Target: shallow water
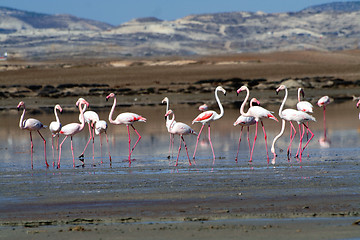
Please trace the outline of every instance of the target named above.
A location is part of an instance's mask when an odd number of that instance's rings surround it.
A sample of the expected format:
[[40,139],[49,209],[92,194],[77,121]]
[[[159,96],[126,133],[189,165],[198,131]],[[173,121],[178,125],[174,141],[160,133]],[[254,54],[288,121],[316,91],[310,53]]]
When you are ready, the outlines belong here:
[[[344,103],[329,105],[327,109],[327,135],[331,142],[329,147],[320,146],[319,140],[323,135],[322,109],[316,107],[314,115],[317,119],[317,123],[311,123],[310,127],[314,132],[315,136],[304,153],[302,162],[292,157],[289,162],[285,154],[289,140],[289,127],[288,123],[283,137],[279,139],[276,145],[277,159],[277,165],[300,165],[325,161],[340,160],[357,160],[359,155],[360,136],[358,129],[360,123],[354,102],[350,101]],[[268,167],[263,134],[260,126],[254,154],[254,162],[249,166],[249,153],[245,127],[243,132],[238,163],[234,161],[236,153],[240,127],[234,127],[232,124],[239,114],[237,109],[225,109],[225,114],[223,118],[211,124],[211,135],[215,153],[217,159],[213,166],[211,149],[207,137],[207,129],[204,128],[196,155],[196,167],[206,168],[216,172],[222,168],[245,167]],[[117,108],[115,114],[125,111],[131,111],[142,115],[148,119],[147,123],[139,123],[133,124],[143,137],[132,154],[133,162],[131,166],[133,172],[138,168],[145,174],[149,171],[159,168],[171,171],[176,159],[179,143],[179,137],[175,136],[175,141],[172,160],[168,160],[169,148],[169,136],[166,130],[164,116],[165,106],[154,106],[150,107]],[[13,112],[1,113],[0,140],[0,172],[15,171],[27,171],[31,166],[29,133],[19,129],[18,124],[20,113]],[[108,133],[112,162],[111,166],[113,170],[118,169],[117,174],[129,172],[127,159],[128,153],[128,139],[126,127],[109,124]],[[107,146],[104,133],[102,137],[103,146],[100,147],[99,135],[95,137],[95,153],[93,161],[92,154],[92,144],[91,141],[85,153],[85,167],[89,169],[98,168],[110,168]],[[200,130],[201,124],[191,125],[191,120],[199,113],[195,106],[177,105],[173,107],[177,120],[189,124],[196,132]],[[34,146],[34,170],[46,170],[44,162],[43,143],[38,134],[33,132]],[[89,137],[88,126],[86,126],[83,131],[73,138],[76,165],[82,165],[77,158],[81,153]],[[267,133],[270,160],[272,156],[270,150],[272,141],[280,129],[280,123],[270,120],[263,120]],[[61,163],[61,169],[72,169],[72,157],[70,147],[70,137],[63,144]],[[42,129],[42,133],[47,140],[47,157],[49,164],[58,159],[56,149],[53,156],[51,145],[51,136],[48,129]],[[40,114],[32,116],[28,112],[25,117],[35,117],[48,126],[54,118],[53,114]],[[60,116],[62,124],[78,121],[78,113],[65,113]],[[190,135],[185,137],[191,159],[196,141],[196,136]],[[180,169],[188,166],[185,148],[182,147],[179,160]],[[298,134],[293,143],[292,152],[295,156],[298,144]],[[98,112],[101,119],[107,119],[108,110]],[[131,130],[132,146],[137,139],[137,135]],[[252,145],[255,127],[251,126],[250,140]],[[270,105],[265,108],[276,111],[278,106]],[[294,125],[298,131],[297,124]],[[60,136],[60,141],[64,138]]]

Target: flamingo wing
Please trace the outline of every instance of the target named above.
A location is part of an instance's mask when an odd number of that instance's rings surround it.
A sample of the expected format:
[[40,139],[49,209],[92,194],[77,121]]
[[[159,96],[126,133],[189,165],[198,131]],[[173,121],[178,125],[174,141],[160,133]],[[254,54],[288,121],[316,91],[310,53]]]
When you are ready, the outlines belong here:
[[134,113],[130,113],[126,112],[127,113],[122,113],[118,115],[115,121],[116,122],[119,124],[131,124],[138,121],[145,122],[146,122],[146,118],[143,117],[139,115]]
[[213,118],[214,114],[214,111],[207,111],[205,112],[204,112],[198,115],[192,122],[192,123],[199,122],[205,122],[209,121]]
[[309,112],[312,113],[313,111],[313,105],[310,103],[306,101],[300,101],[302,102],[298,102],[297,105],[297,110],[305,112]]

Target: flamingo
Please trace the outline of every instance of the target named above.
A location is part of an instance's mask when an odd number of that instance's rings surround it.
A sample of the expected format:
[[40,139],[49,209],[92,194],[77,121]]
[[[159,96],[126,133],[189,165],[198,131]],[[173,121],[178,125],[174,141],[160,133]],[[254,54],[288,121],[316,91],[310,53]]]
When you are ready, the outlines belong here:
[[237,90],[238,95],[241,91],[242,91],[246,90],[247,94],[241,106],[240,111],[241,114],[246,117],[254,117],[256,122],[256,127],[254,140],[252,149],[250,157],[250,162],[252,162],[252,158],[255,144],[256,142],[257,136],[258,122],[260,121],[263,129],[265,142],[267,158],[268,164],[269,162],[268,150],[267,145],[267,138],[265,130],[263,123],[261,119],[264,118],[269,118],[278,122],[277,118],[268,110],[262,107],[258,106],[253,106],[249,108],[247,113],[244,112],[244,108],[247,101],[249,97],[249,89],[245,86],[243,86]]
[[[306,101],[301,101],[301,94],[304,99],[304,90],[302,88],[298,88],[298,102],[296,106],[297,106],[297,110],[309,113],[313,113],[313,106],[310,102]],[[306,130],[307,136],[307,140],[308,138],[308,130]],[[305,131],[305,127],[303,125],[303,132]],[[306,123],[307,125],[308,127],[308,123]],[[291,138],[291,134],[290,132],[290,136]]]
[[[116,98],[114,93],[110,93],[106,98],[107,101],[110,98],[114,98],[114,101],[108,118],[110,123],[117,125],[125,124],[127,127],[128,135],[129,151],[128,160],[130,165],[131,163],[131,155],[137,144],[140,140],[141,136],[137,131],[133,125],[133,123],[138,122],[146,122],[146,118],[143,117],[137,114],[128,112],[122,113],[117,116],[115,120],[112,119],[113,113],[115,109],[116,103]],[[130,125],[138,136],[138,139],[134,145],[132,149],[131,148],[131,142],[129,126]]]
[[[281,105],[279,109],[279,115],[284,121],[282,121],[282,128],[280,132],[274,139],[272,146],[271,151],[274,155],[274,159],[272,161],[273,164],[275,164],[276,155],[275,150],[275,144],[278,138],[280,138],[283,133],[285,128],[285,120],[290,122],[292,128],[295,130],[294,126],[292,125],[291,121],[295,121],[298,123],[299,127],[299,134],[300,138],[298,150],[296,156],[301,158],[302,154],[302,150],[303,151],[314,136],[313,132],[305,125],[305,122],[312,121],[317,121],[314,117],[307,113],[302,111],[300,111],[293,109],[287,109],[283,110],[283,108],[287,99],[288,95],[288,91],[286,85],[282,85],[276,89],[277,94],[280,90],[285,90],[285,95]],[[310,131],[311,135],[310,139],[308,140],[303,149],[301,149],[303,134],[301,134],[301,124],[307,128]],[[293,139],[296,133],[295,131],[293,138],[292,139]],[[290,142],[289,148],[291,144],[292,140]],[[289,150],[288,151],[288,157],[289,155]]]
[[42,128],[46,128],[48,126],[43,125],[39,120],[32,118],[24,119],[25,114],[26,110],[25,103],[22,101],[21,100],[17,106],[17,108],[19,111],[22,106],[23,108],[23,112],[20,118],[19,127],[23,130],[28,130],[30,135],[31,147],[31,166],[33,169],[33,146],[32,135],[32,131],[37,131],[40,136],[43,140],[44,144],[44,150],[45,162],[47,169],[49,166],[46,156],[46,141],[45,139],[40,132],[40,131]]
[[[85,100],[81,98],[80,97],[76,103],[77,107],[78,106],[80,113],[81,120],[80,122],[82,123],[71,123],[64,125],[60,131],[60,134],[62,134],[66,136],[60,144],[59,149],[59,157],[57,167],[60,168],[61,152],[62,146],[68,136],[70,136],[71,142],[71,148],[73,160],[73,167],[75,167],[75,162],[73,148],[73,136],[78,133],[82,131],[85,126],[84,112],[89,105],[89,103]],[[84,105],[84,108],[81,106]]]
[[197,122],[202,123],[202,126],[200,130],[198,135],[194,153],[193,155],[193,159],[195,159],[195,156],[199,139],[204,126],[207,122],[208,126],[208,136],[213,156],[213,165],[215,161],[215,156],[211,140],[210,131],[210,122],[213,121],[220,119],[224,114],[224,110],[217,93],[220,91],[225,95],[226,95],[226,91],[223,87],[219,86],[215,89],[215,98],[219,106],[220,111],[220,115],[214,111],[210,110],[203,112],[196,117],[192,122],[192,124],[196,123]]
[[[88,111],[84,112],[84,117],[85,121],[88,125],[89,129],[89,139],[82,153],[79,157],[80,161],[84,161],[84,154],[87,147],[92,138],[93,142],[93,159],[94,161],[94,126],[95,122],[99,121],[99,117],[97,113],[93,111]],[[81,114],[79,114],[79,119],[80,123],[82,121]],[[93,130],[91,130],[92,128]]]
[[[238,145],[237,154],[235,159],[236,163],[238,159],[239,150],[241,139],[243,129],[246,125],[247,129],[247,138],[249,146],[249,153],[251,153],[251,149],[249,135],[249,128],[250,126],[255,124],[256,122],[254,117],[246,117],[242,115],[240,115],[233,125],[235,126],[240,125],[241,127],[240,135]],[[250,107],[252,107],[254,101],[255,102],[259,105],[260,105],[260,103],[256,98],[252,98],[250,102]]]
[[329,143],[331,142],[327,139],[326,132],[326,106],[330,103],[330,99],[329,96],[323,96],[318,100],[317,104],[319,107],[323,107],[323,115],[324,133],[324,137],[319,140],[321,145],[322,143],[324,146],[328,146],[328,144],[323,144],[325,143]]
[[172,134],[176,134],[180,136],[180,143],[177,158],[175,166],[179,165],[178,164],[178,161],[181,148],[181,144],[183,140],[184,144],[189,162],[190,167],[191,166],[191,162],[189,156],[187,146],[185,141],[183,137],[183,135],[194,134],[192,135],[197,135],[197,133],[190,127],[188,125],[181,122],[175,122],[175,116],[174,112],[170,109],[165,115],[165,117],[167,117],[172,114],[173,116],[172,121],[170,125],[170,129],[169,129]]
[[57,111],[58,110],[59,110],[61,114],[62,110],[61,105],[57,104],[54,107],[54,113],[56,121],[52,121],[49,126],[49,129],[52,134],[52,144],[53,162],[53,166],[54,168],[55,164],[54,158],[55,160],[54,151],[54,137],[58,136],[57,137],[57,141],[56,148],[58,151],[59,137],[59,133],[61,129],[62,126],[58,116]]
[[100,139],[100,146],[102,150],[102,142],[101,133],[105,133],[107,144],[108,151],[110,162],[111,164],[111,157],[109,148],[109,144],[108,140],[107,131],[108,126],[106,122],[107,121],[102,120],[96,121],[94,127],[96,136],[97,135],[99,135]]
[[[173,135],[170,131],[171,124],[175,124],[177,122],[173,119],[170,119],[169,115],[167,116],[166,117],[166,127],[170,135],[169,153],[168,158],[169,160],[171,155],[172,156],[174,140],[174,133]],[[168,112],[169,108],[169,100],[166,96],[162,101],[162,103],[166,103],[166,113]],[[171,150],[171,154],[170,156],[170,152]]]
[[199,112],[200,111],[204,112],[208,110],[208,108],[207,104],[202,104],[204,105],[199,106],[198,110],[199,108]]

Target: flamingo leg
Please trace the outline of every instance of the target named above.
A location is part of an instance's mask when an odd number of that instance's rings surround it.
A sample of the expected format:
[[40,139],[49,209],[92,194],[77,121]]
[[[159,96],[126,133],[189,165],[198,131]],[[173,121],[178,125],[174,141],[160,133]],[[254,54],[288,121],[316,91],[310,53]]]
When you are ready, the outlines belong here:
[[73,147],[73,140],[72,135],[70,139],[71,139],[71,148],[73,160],[73,168],[75,168],[75,161]]
[[314,136],[313,132],[309,129],[311,128],[307,128],[309,127],[304,124],[307,129],[311,134],[311,136],[309,140],[308,140],[303,148],[303,152],[307,146]]
[[[290,131],[290,143],[288,147],[287,153],[288,157],[288,160],[290,160],[291,152],[291,146],[296,134],[297,133],[295,128],[292,122],[290,120],[290,126],[291,124]],[[294,132],[292,136],[292,131]]]
[[252,162],[252,158],[255,144],[256,142],[257,136],[258,126],[258,122],[256,122],[256,127],[254,139],[252,150],[250,156],[250,160],[248,161]]
[[61,152],[62,146],[64,142],[68,136],[65,136],[65,137],[61,143],[60,142],[59,149],[59,157],[57,165],[57,168],[60,168],[60,166]]
[[237,153],[237,154],[235,158],[236,163],[238,161],[238,157],[240,145],[241,139],[243,129],[243,125],[241,128],[238,144]]
[[138,136],[138,139],[134,145],[131,151],[131,154],[142,137],[141,136],[137,131],[133,125],[131,125],[131,126]]
[[129,164],[130,166],[131,162],[131,140],[130,136],[129,125],[127,125],[128,137],[129,152],[128,158]]
[[49,165],[47,161],[46,152],[46,140],[45,139],[40,132],[41,131],[37,131],[41,138],[43,139],[44,143],[44,152],[45,162],[47,169],[49,166]]
[[299,134],[300,136],[299,145],[296,156],[297,158],[298,156],[301,162],[302,152],[302,140],[303,134],[301,132],[301,127],[300,125],[302,124],[299,124]]
[[105,134],[107,143],[107,147],[109,156],[110,163],[111,165],[112,158],[111,160],[110,149],[109,151],[110,147],[109,149],[109,143],[107,133],[106,131]]
[[55,161],[54,148],[54,136],[52,136],[52,148],[53,162],[53,166],[54,168]]
[[30,134],[31,148],[31,167],[33,170],[33,147],[32,134],[30,130]]
[[323,111],[323,116],[324,130],[324,138],[326,141],[326,108],[324,104]]
[[269,163],[269,157],[268,152],[267,141],[267,137],[264,126],[262,120],[260,120],[263,130],[265,143],[266,148],[267,160],[268,165]]
[[101,133],[99,133],[100,143],[100,148],[101,154],[100,152],[101,156],[101,165],[103,163],[102,156],[102,140]]
[[210,127],[210,123],[208,126],[208,136],[212,152],[213,156],[213,165],[215,162],[215,156],[212,143],[211,140]]
[[84,158],[84,154],[86,149],[92,138],[91,128],[90,123],[88,123],[89,131],[89,136],[90,134],[89,139],[82,153],[79,157],[80,158]]
[[251,147],[250,143],[249,132],[250,126],[247,126],[247,137],[249,148],[249,154],[251,151]]
[[181,146],[182,140],[180,135],[180,137],[179,146],[177,158],[175,166],[178,166],[178,162],[179,156],[181,150]]
[[94,163],[94,139],[95,133],[93,125],[92,127],[92,131],[93,129],[92,134],[92,143],[93,157],[93,165]]
[[185,141],[182,135],[181,134],[181,138],[184,143],[185,148],[187,155],[189,163],[189,167],[190,166],[192,165],[189,157],[187,146]]
[[204,126],[204,123],[201,128],[197,137],[197,141],[195,147],[194,154],[193,155],[193,159],[195,159],[195,156],[198,144],[200,136]]

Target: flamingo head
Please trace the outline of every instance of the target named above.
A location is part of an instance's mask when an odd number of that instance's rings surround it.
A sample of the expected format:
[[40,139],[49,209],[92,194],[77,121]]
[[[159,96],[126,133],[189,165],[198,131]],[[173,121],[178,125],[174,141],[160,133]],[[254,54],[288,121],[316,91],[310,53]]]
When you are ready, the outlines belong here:
[[21,106],[24,106],[25,109],[25,103],[22,101],[21,100],[17,106],[17,109],[20,110]]
[[83,98],[79,98],[76,103],[76,106],[79,106],[79,104],[84,104],[88,107],[89,107],[89,103]]
[[60,105],[58,104],[56,104],[55,106],[55,110],[56,109],[60,111],[61,114],[63,110],[62,109]]
[[243,91],[244,91],[249,89],[245,86],[240,87],[237,91],[237,95],[238,94]]
[[250,106],[252,106],[255,102],[259,107],[260,105],[260,104],[259,100],[255,99],[257,98],[252,98],[250,102]]
[[303,99],[305,96],[305,94],[303,89],[301,88],[299,88],[298,91],[298,95],[301,96],[299,94],[301,93]]
[[277,95],[279,92],[280,91],[286,89],[286,86],[284,85],[280,85],[276,90]]
[[223,87],[219,86],[218,86],[215,91],[221,91],[225,94],[223,95],[226,95],[226,91]]
[[162,100],[162,104],[167,103],[168,103],[169,100],[168,97],[166,97]]
[[165,118],[171,114],[173,114],[173,112],[170,108],[165,115]]
[[107,102],[109,98],[114,98],[115,96],[115,94],[114,93],[110,93],[106,98],[106,100]]

